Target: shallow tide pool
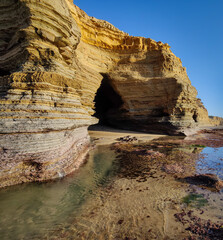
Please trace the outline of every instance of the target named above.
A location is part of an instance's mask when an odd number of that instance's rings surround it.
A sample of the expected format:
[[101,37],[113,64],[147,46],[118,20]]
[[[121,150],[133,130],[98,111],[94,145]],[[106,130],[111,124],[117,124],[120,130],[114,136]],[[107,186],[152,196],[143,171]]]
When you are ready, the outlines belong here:
[[202,152],[202,154],[204,158],[199,159],[196,164],[197,173],[201,174],[210,173],[215,174],[220,178],[223,180],[223,147],[217,148],[205,147]]
[[112,163],[115,158],[115,154],[107,147],[99,147],[96,149],[91,151],[89,155],[88,160],[77,172],[63,179],[46,183],[34,183],[15,186],[0,190],[0,239],[32,239],[37,238],[55,229],[65,222],[69,221],[69,217],[79,213],[87,198],[88,199],[93,198],[96,189],[106,184],[109,179],[114,173],[114,168]]
[[[183,239],[189,235],[183,225],[175,219],[174,215],[180,211],[190,210],[190,206],[188,206],[182,201],[191,191],[195,192],[197,187],[193,188],[188,184],[176,181],[174,177],[147,163],[143,163],[143,181],[141,181],[139,166],[132,164],[127,158],[126,165],[127,171],[120,165],[115,153],[107,146],[99,146],[90,152],[88,160],[77,172],[63,179],[46,183],[37,183],[25,184],[0,190],[0,239],[112,239]],[[204,148],[199,159],[194,163],[197,173],[215,173],[222,179],[223,157],[223,148]],[[203,211],[202,215],[206,220],[210,217],[219,220],[223,212],[222,200],[223,196],[222,192],[212,194],[201,188],[197,192],[206,197],[209,204],[200,209],[193,209],[195,214],[199,214]],[[129,177],[129,171],[136,172],[136,177]]]

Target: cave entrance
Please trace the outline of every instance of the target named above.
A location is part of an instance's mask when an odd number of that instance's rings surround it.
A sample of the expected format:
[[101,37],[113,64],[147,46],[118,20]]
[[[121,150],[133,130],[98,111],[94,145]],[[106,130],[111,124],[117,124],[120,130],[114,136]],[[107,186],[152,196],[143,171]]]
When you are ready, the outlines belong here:
[[198,116],[195,112],[193,115],[193,120],[196,122],[198,122],[198,118],[197,120]]
[[111,80],[107,74],[102,74],[103,78],[101,84],[96,93],[95,100],[94,98],[95,106],[95,112],[94,116],[99,119],[99,124],[102,125],[112,125],[112,120],[114,116],[119,110],[119,109],[123,103],[121,96],[117,93],[111,83]]

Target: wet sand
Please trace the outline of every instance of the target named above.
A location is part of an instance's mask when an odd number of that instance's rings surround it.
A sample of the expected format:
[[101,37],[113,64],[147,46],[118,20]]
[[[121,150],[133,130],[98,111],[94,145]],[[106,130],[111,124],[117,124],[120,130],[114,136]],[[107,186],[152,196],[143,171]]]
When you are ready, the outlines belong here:
[[[108,185],[98,189],[94,194],[94,199],[87,199],[83,208],[79,215],[74,216],[72,220],[67,226],[57,230],[52,236],[45,239],[87,239],[91,240],[95,239],[126,240],[148,240],[152,239],[165,240],[169,239],[190,240],[201,240],[205,239],[210,240],[214,239],[220,240],[223,235],[222,224],[223,204],[223,192],[191,184],[181,180],[184,176],[196,174],[196,163],[199,158],[203,158],[201,154],[203,146],[195,145],[190,140],[188,144],[183,144],[181,139],[169,138],[165,141],[162,139],[139,144],[120,142],[113,144],[110,148],[115,150],[117,154],[116,159],[112,165],[117,164],[117,170],[114,177]],[[123,131],[122,133],[113,132],[105,142],[114,140],[118,137],[123,137],[127,135],[140,137],[141,134]],[[221,135],[217,134],[216,139],[211,138],[211,142],[215,141],[219,142]],[[160,137],[148,134],[146,138],[150,139]],[[94,136],[103,136],[103,132],[101,131]],[[103,144],[103,140],[99,138],[99,144]],[[213,133],[209,133],[211,137]]]
[[127,136],[136,137],[138,140],[138,142],[147,142],[158,138],[167,136],[167,135],[143,133],[141,132],[130,131],[112,128],[112,127],[97,125],[93,126],[91,126],[90,130],[88,130],[90,136],[96,145],[108,145],[114,143],[115,141],[116,143],[118,138]]
[[[94,201],[91,200],[86,203],[81,215],[77,217],[75,221],[66,229],[61,230],[54,236],[65,239],[71,237],[71,239],[87,239],[91,240],[95,239],[126,240],[140,239],[144,240],[148,239],[182,239],[188,236],[188,234],[183,225],[175,220],[174,214],[175,214],[182,210],[181,199],[186,195],[184,186],[183,188],[179,182],[177,185],[173,178],[167,176],[167,178],[158,181],[156,178],[151,178],[144,182],[140,182],[135,179],[125,179],[127,178],[116,179],[111,186],[98,192]],[[161,173],[157,171],[157,177],[159,177]]]
[[[223,178],[221,171],[223,167],[223,131],[214,131],[206,130],[186,140],[181,137],[167,137],[162,135],[148,134],[120,130],[104,127],[100,127],[90,131],[92,142],[97,145],[89,154],[88,161],[77,171],[72,175],[58,181],[46,184],[33,184],[15,187],[16,192],[2,192],[1,203],[2,221],[0,229],[0,236],[15,236],[19,239],[33,239],[55,240],[59,239],[102,240],[151,240],[155,239],[162,240],[174,239],[185,240],[222,240],[223,232],[223,189],[220,191],[214,187],[196,184],[185,180],[189,176],[206,172],[216,174]],[[139,140],[131,142],[116,139],[128,136],[135,137]]]

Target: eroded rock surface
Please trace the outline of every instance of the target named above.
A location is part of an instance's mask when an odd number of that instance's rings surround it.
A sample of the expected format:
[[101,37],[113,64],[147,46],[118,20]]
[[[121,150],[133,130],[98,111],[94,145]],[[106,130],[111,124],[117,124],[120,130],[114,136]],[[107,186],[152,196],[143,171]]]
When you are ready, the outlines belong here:
[[209,116],[210,120],[212,124],[212,125],[219,126],[223,126],[223,118],[214,116]]
[[208,114],[200,100],[196,98],[197,92],[192,85],[180,60],[171,51],[168,45],[153,40],[140,37],[132,37],[116,28],[108,22],[90,17],[76,6],[69,0],[43,0],[39,1],[31,0],[1,0],[0,5],[0,100],[1,107],[0,132],[0,187],[37,180],[41,181],[63,176],[71,172],[79,166],[89,147],[89,137],[86,128],[98,121],[93,116],[95,95],[103,78],[117,94],[121,99],[121,104],[112,106],[103,113],[107,122],[120,127],[144,131],[163,132],[177,134],[184,134],[186,129],[209,123]]
[[0,68],[1,73],[0,82],[1,102],[0,147],[0,186],[2,187],[23,182],[47,180],[64,176],[78,168],[89,149],[89,139],[87,127],[97,122],[89,112],[89,107],[84,105],[81,96],[87,89],[83,87],[81,81],[77,78],[76,73],[78,66],[75,50],[80,40],[80,31],[70,12],[68,5],[65,0],[52,1],[48,0],[40,1],[29,1],[5,0],[0,3],[1,20],[0,31]]

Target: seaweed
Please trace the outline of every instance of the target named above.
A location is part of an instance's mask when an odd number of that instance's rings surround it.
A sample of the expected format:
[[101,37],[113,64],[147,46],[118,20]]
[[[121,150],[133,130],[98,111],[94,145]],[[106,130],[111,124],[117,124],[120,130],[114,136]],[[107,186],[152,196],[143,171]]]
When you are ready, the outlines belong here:
[[200,194],[195,194],[193,193],[188,195],[182,199],[183,203],[185,203],[189,206],[196,208],[200,208],[208,204],[208,200],[204,198],[204,196]]

